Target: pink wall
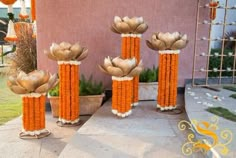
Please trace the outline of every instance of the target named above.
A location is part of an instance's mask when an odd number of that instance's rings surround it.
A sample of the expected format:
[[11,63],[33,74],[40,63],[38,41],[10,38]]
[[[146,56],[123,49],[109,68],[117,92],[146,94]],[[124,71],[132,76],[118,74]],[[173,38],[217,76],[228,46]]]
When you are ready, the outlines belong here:
[[107,88],[111,87],[111,77],[106,75],[99,71],[97,64],[103,63],[104,57],[109,56],[115,57],[119,55],[121,43],[119,35],[112,32],[109,29],[115,15],[132,17],[133,16],[142,16],[149,26],[149,28],[143,36],[141,51],[141,56],[146,67],[151,67],[158,64],[157,61],[158,58],[157,53],[147,47],[145,43],[145,40],[150,38],[153,32],[161,31],[164,32],[168,31],[170,32],[179,31],[187,34],[190,42],[187,47],[182,52],[180,56],[179,73],[179,86],[184,86],[184,79],[191,78],[194,40],[197,0],[129,0],[59,0],[55,1],[49,0],[41,0],[37,2],[37,16],[38,34],[37,38],[38,54],[38,65],[39,69],[48,70],[52,72],[57,72],[57,63],[48,59],[43,53],[43,50],[48,49],[52,42],[59,42],[63,41],[74,42],[79,41],[81,45],[89,48],[89,55],[82,63],[81,68],[81,72],[87,76],[93,73],[94,79],[102,80]]

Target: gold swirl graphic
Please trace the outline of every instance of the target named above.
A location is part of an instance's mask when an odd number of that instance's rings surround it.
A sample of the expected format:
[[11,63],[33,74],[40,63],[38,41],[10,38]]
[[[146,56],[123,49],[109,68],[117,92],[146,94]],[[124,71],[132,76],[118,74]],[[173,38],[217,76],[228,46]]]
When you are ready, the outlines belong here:
[[191,120],[192,124],[189,122],[185,120],[183,120],[178,123],[178,127],[180,131],[189,130],[194,131],[193,128],[194,127],[195,131],[204,138],[198,140],[196,139],[194,134],[192,133],[188,134],[187,139],[188,141],[182,145],[182,153],[187,156],[191,156],[193,152],[204,151],[202,152],[206,153],[212,148],[218,148],[219,152],[223,155],[227,155],[229,152],[227,145],[231,143],[233,139],[233,135],[231,131],[230,130],[226,130],[220,131],[220,136],[217,135],[216,131],[219,130],[218,124],[219,120],[219,118],[215,116],[210,119],[210,122],[204,121]]

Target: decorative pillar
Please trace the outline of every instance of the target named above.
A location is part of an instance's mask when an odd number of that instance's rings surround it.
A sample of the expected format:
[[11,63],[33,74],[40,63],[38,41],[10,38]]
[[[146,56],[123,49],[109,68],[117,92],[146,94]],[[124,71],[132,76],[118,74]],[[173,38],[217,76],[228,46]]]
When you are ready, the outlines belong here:
[[154,50],[158,50],[159,54],[159,68],[158,89],[157,104],[157,108],[160,108],[160,110],[172,110],[176,108],[177,100],[178,75],[178,66],[180,49],[183,49],[188,44],[187,35],[182,35],[178,32],[175,32],[171,34],[169,32],[167,33],[158,32],[160,33],[154,33],[150,41],[146,41],[148,47]]
[[46,129],[45,128],[45,106],[46,96],[45,96],[47,92],[58,84],[57,74],[52,75],[48,72],[40,70],[35,70],[27,74],[22,71],[16,74],[9,77],[7,84],[8,86],[13,92],[22,96],[22,113],[23,117],[22,118],[23,126],[22,131],[19,136],[24,139],[27,138],[40,138],[48,136],[51,133]]
[[[140,43],[142,34],[146,31],[148,27],[146,23],[144,21],[142,17],[135,17],[131,18],[127,17],[127,16],[121,19],[120,17],[116,16],[114,18],[114,22],[112,25],[111,30],[116,33],[121,34],[121,56],[123,59],[127,59],[135,57],[138,64],[140,61]],[[132,102],[132,106],[137,106],[139,101],[138,94],[139,76],[135,76],[132,81],[132,87],[131,87],[133,96],[132,94],[131,98]]]
[[48,51],[44,51],[44,52],[48,57],[50,59],[57,61],[57,62],[59,66],[59,80],[60,78],[59,87],[59,118],[57,124],[60,126],[75,126],[80,124],[79,119],[79,71],[80,65],[82,60],[86,58],[88,54],[88,49],[85,48],[80,46],[78,42],[74,44],[71,44],[67,42],[61,42],[60,44],[52,43],[49,53]]
[[131,101],[132,93],[132,87],[133,81],[132,83],[133,77],[118,77],[112,76],[112,113],[120,117],[124,117],[129,116],[132,112],[131,107],[132,99]]
[[134,57],[129,59],[125,59],[118,57],[112,59],[109,57],[104,59],[104,63],[103,65],[99,65],[99,67],[101,71],[108,74],[112,76],[112,113],[120,117],[125,117],[129,116],[132,112],[131,110],[132,102],[133,88],[132,90],[133,84],[133,77],[137,76],[142,72],[143,68],[142,62],[137,63],[137,61]]
[[66,123],[74,124],[79,122],[79,68],[80,62],[78,61],[58,61],[59,69],[59,76],[60,82],[59,87],[60,91],[59,96],[59,122]]

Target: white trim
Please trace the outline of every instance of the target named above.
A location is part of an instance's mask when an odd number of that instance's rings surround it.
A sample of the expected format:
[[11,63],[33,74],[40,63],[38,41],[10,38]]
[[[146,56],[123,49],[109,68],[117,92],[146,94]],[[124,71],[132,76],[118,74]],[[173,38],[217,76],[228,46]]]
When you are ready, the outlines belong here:
[[177,106],[175,105],[171,105],[165,106],[163,107],[158,104],[157,105],[157,109],[158,107],[161,111],[170,110],[176,109]]
[[139,102],[134,102],[136,103],[133,103],[130,105],[135,107],[139,105]]
[[120,77],[112,76],[112,80],[119,81],[129,81],[133,79],[133,77],[123,76],[125,77]]
[[22,132],[25,134],[33,136],[36,135],[41,135],[39,134],[44,133],[48,131],[46,129],[38,130],[31,131],[27,131],[24,129],[22,129]]
[[19,95],[22,97],[37,98],[38,98],[43,95],[44,95],[45,97],[46,93],[30,93],[26,94]]
[[158,53],[161,54],[179,54],[180,52],[180,50],[159,50]]
[[76,61],[70,60],[72,61],[59,61],[57,62],[59,66],[60,65],[65,64],[76,65],[80,65],[82,63],[80,61]]
[[74,124],[78,122],[79,122],[80,119],[79,118],[74,120],[75,121],[67,120],[62,118],[58,118],[58,122],[59,121],[63,123],[69,123]]

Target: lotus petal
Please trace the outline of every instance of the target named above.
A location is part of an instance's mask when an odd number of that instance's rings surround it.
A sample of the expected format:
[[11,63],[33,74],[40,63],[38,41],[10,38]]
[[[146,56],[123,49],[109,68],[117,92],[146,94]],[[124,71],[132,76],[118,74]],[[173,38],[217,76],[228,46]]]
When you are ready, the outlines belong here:
[[16,81],[16,77],[12,76],[9,76],[8,79],[7,84],[9,87],[13,85],[17,85]]
[[153,48],[154,46],[155,50],[165,50],[167,48],[165,43],[162,41],[153,37],[152,36],[151,43]]
[[33,92],[37,87],[38,83],[38,78],[33,76],[24,76],[26,77],[17,78],[17,84],[18,82],[20,86],[28,90],[29,92]]
[[83,49],[79,44],[80,43],[75,43],[77,44],[72,45],[71,49],[70,47],[71,52],[73,55],[73,59],[77,59],[75,58],[81,54]]
[[120,77],[122,77],[124,75],[121,69],[116,67],[115,67],[110,66],[106,68],[108,73],[113,76]]
[[13,85],[10,87],[11,91],[12,91],[17,94],[23,94],[30,93],[28,91],[20,86],[16,85]]
[[50,76],[49,72],[41,70],[35,70],[33,71],[28,74],[29,77],[32,77],[36,78],[34,77],[38,78],[38,83],[37,87],[43,85],[41,84],[45,84],[49,80]]
[[139,23],[136,17],[129,19],[125,19],[124,17],[124,21],[129,25],[131,30],[134,31],[135,31],[139,24]]
[[83,51],[80,55],[80,56],[77,57],[78,62],[79,61],[82,61],[84,59],[88,56],[88,49],[84,48],[83,47]]
[[116,28],[114,24],[112,24],[111,28],[110,26],[111,31],[115,33],[120,34],[120,33]]
[[61,49],[67,50],[65,49],[70,49],[71,45],[70,43],[66,42],[61,42],[59,45]]
[[119,16],[115,16],[114,19],[114,23],[118,23],[122,21],[122,20]]
[[171,47],[172,50],[177,50],[185,48],[187,44],[187,41],[181,39],[181,40],[176,41]]
[[112,66],[113,65],[110,57],[108,55],[108,57],[104,59],[104,66],[105,68],[109,66]]
[[59,45],[55,43],[51,43],[53,44],[50,46],[50,52],[53,54],[54,51],[57,51],[61,49]]
[[122,33],[129,33],[131,30],[130,26],[128,24],[124,22],[120,22],[115,24],[117,31],[118,31]]
[[139,24],[145,23],[144,22],[143,17],[138,17],[137,20]]
[[102,65],[98,65],[99,69],[103,72],[107,74],[109,74],[106,70],[106,68]]
[[115,66],[119,68],[123,71],[123,75],[127,75],[136,65],[136,59],[134,58],[130,59],[132,60],[128,59],[124,60],[119,57],[117,57],[113,59],[112,62]]
[[49,88],[49,83],[46,83],[42,85],[35,90],[36,93],[46,93],[48,91],[50,87]]
[[139,25],[134,32],[135,33],[137,33],[142,34],[143,33],[148,29],[148,25],[145,23],[143,23]]
[[52,52],[52,55],[55,56],[57,60],[62,61],[65,59],[64,52],[64,51],[60,49],[61,50],[59,50]]
[[138,66],[136,67],[127,75],[132,77],[137,76],[142,72],[143,68],[144,67]]
[[53,88],[52,87],[55,83],[56,81],[57,83],[57,75],[55,74],[53,75],[51,75],[49,81],[48,79],[49,88]]
[[64,60],[68,61],[73,59],[74,55],[71,51],[71,50],[66,49],[66,50],[63,51],[64,56]]
[[187,35],[185,33],[181,38],[182,40],[187,41]]
[[176,41],[176,36],[173,34],[168,33],[170,32],[164,33],[160,32],[158,35],[158,38],[165,43],[167,49],[170,49],[171,45]]
[[52,60],[56,60],[58,59],[49,52],[45,50],[44,49],[44,54],[47,55],[48,58]]
[[158,49],[153,47],[152,43],[150,41],[146,40],[146,44],[150,49],[154,50],[158,50]]

